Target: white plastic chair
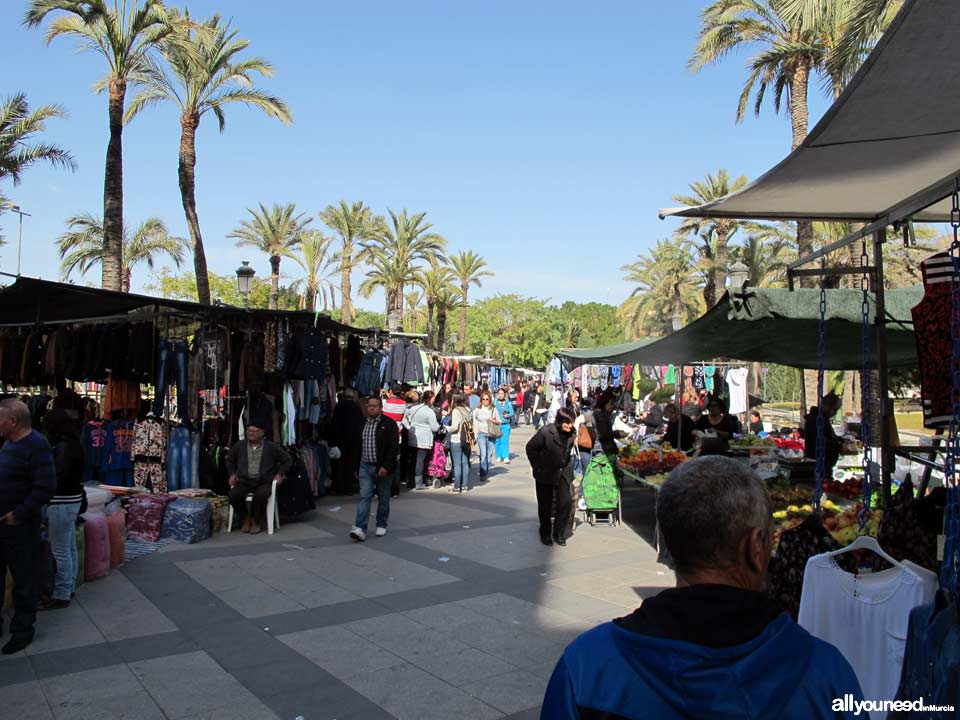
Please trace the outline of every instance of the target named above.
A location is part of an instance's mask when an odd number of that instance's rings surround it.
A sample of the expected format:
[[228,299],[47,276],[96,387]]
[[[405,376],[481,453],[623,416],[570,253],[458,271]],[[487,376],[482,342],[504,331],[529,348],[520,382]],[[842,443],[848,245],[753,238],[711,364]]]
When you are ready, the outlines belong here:
[[[279,512],[276,500],[276,494],[279,481],[275,480],[272,483],[271,493],[268,500],[266,510],[268,535],[274,534],[275,528],[280,528]],[[233,521],[234,517],[234,509],[231,503],[228,515],[228,522],[227,533],[232,532]],[[245,500],[248,506],[252,505],[253,497],[253,493],[248,493]]]

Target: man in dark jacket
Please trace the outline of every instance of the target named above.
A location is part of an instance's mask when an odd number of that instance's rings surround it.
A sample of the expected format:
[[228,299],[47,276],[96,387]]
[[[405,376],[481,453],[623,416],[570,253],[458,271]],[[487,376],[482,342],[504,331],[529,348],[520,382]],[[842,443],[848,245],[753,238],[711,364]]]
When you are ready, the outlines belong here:
[[[228,496],[235,513],[242,519],[241,531],[256,534],[261,531],[261,524],[265,519],[266,506],[272,491],[272,484],[275,479],[279,484],[292,465],[292,458],[280,445],[265,439],[263,429],[252,424],[247,427],[246,438],[235,444],[227,456],[226,463],[229,474],[230,491]],[[246,495],[253,493],[252,512],[248,515],[246,509]]]
[[[532,469],[536,485],[540,539],[543,544],[565,546],[572,508],[571,488],[573,479],[572,452],[575,437],[574,428],[575,418],[572,411],[566,408],[559,408],[554,422],[540,429],[526,445],[526,453]],[[556,516],[550,523],[555,499],[556,503]]]
[[833,712],[834,699],[863,697],[853,669],[836,648],[805,631],[763,593],[772,544],[771,505],[766,485],[752,471],[730,458],[711,456],[688,461],[673,471],[658,493],[656,513],[659,527],[676,566],[677,585],[643,601],[641,607],[628,616],[601,625],[579,636],[564,652],[548,685],[541,713],[542,720],[574,720],[578,718],[743,718],[789,720],[853,717],[853,712]]
[[20,400],[9,399],[0,402],[0,434],[5,441],[0,451],[0,598],[4,594],[6,573],[9,568],[14,580],[13,599],[15,611],[9,627],[12,637],[2,649],[3,654],[12,654],[24,649],[32,642],[37,608],[36,567],[37,553],[40,537],[41,510],[53,497],[56,487],[56,479],[53,452],[47,440],[32,428],[30,409]]
[[381,398],[372,395],[367,402],[367,419],[361,431],[361,459],[358,476],[361,496],[357,509],[354,527],[350,530],[350,537],[359,542],[365,541],[373,494],[378,496],[376,524],[376,536],[381,537],[386,535],[389,515],[392,475],[396,472],[399,452],[399,430],[396,422],[384,415]]
[[331,494],[336,495],[352,494],[356,492],[356,480],[360,462],[361,440],[361,432],[365,419],[364,408],[360,405],[357,390],[348,387],[333,411],[331,424],[333,445],[340,450],[340,458],[332,462],[333,485]]
[[[842,400],[837,394],[830,392],[822,397],[825,461],[825,469],[828,478],[832,476],[832,471],[838,461],[844,445],[843,440],[837,436],[832,424],[832,420],[842,406]],[[805,444],[805,457],[812,459],[816,458],[818,435],[818,417],[821,411],[818,407],[812,406],[804,419],[803,433]]]

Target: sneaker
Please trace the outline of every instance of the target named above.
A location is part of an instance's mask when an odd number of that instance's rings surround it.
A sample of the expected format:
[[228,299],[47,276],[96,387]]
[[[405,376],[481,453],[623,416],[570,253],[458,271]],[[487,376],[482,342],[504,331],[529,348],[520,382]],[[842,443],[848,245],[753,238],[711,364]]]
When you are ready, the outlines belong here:
[[502,461],[506,464],[510,464],[511,462],[510,458],[506,458]]
[[366,537],[366,533],[361,528],[354,526],[350,532],[350,537],[358,542],[364,541]]
[[386,536],[388,530],[384,527],[377,527],[376,530],[376,535],[377,537],[381,537]]

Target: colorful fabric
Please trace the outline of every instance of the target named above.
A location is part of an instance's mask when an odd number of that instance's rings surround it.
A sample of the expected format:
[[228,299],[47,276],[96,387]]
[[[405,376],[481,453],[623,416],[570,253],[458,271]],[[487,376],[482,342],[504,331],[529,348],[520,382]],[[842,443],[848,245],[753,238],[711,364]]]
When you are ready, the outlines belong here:
[[206,539],[210,536],[212,509],[211,505],[207,500],[180,498],[169,504],[164,515],[160,538],[170,538],[187,543],[195,543]]

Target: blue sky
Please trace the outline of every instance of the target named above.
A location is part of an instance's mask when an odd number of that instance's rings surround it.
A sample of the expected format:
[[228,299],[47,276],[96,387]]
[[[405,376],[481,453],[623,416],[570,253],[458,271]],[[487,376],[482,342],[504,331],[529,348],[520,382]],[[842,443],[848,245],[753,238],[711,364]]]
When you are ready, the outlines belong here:
[[[213,117],[205,117],[198,135],[197,197],[211,271],[231,274],[242,260],[250,260],[261,276],[269,273],[268,261],[225,237],[257,202],[291,202],[312,215],[338,199],[364,200],[378,212],[394,209],[424,210],[453,250],[471,248],[484,255],[493,273],[477,296],[515,292],[562,300],[620,302],[631,292],[618,269],[673,228],[656,213],[691,181],[721,167],[752,179],[782,158],[789,149],[789,120],[768,110],[736,126],[733,114],[744,76],[745,53],[694,76],[685,66],[695,40],[700,0],[647,3],[608,0],[586,7],[583,2],[496,0],[479,4],[420,0],[367,2],[203,0],[187,6],[195,17],[221,11],[251,43],[250,51],[272,60],[278,72],[262,86],[289,102],[296,122],[290,128],[242,106],[229,109],[226,133],[219,134]],[[0,7],[0,40],[7,70],[1,93],[26,92],[31,103],[61,103],[71,116],[51,123],[46,138],[71,150],[80,166],[76,174],[35,166],[7,196],[33,215],[24,224],[23,274],[55,279],[58,263],[53,244],[68,215],[82,211],[102,212],[103,163],[107,137],[106,98],[90,91],[105,66],[97,55],[75,52],[75,42],[62,37],[45,48],[42,32],[20,26],[26,1],[6,0]],[[125,214],[128,224],[158,214],[176,234],[187,235],[177,184],[178,117],[173,107],[159,107],[139,117],[124,132]],[[9,243],[0,250],[0,269],[11,273],[16,263],[16,217],[6,214],[1,222]],[[811,89],[811,125],[827,106],[816,84]],[[148,269],[134,273],[135,290],[150,281]],[[376,298],[359,304],[378,310],[383,302]]]

